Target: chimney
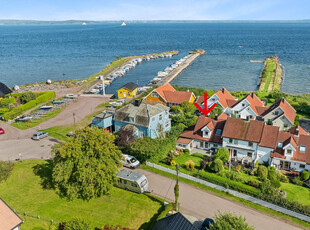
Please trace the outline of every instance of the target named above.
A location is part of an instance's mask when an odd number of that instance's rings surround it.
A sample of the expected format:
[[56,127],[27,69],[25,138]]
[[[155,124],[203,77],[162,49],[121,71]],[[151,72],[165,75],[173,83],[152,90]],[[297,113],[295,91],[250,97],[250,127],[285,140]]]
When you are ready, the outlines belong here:
[[141,102],[139,99],[135,99],[134,103],[134,107],[135,106],[139,107]]
[[189,92],[189,89],[187,89],[186,92]]
[[215,114],[214,120],[216,120],[217,122],[218,118],[218,114]]
[[299,136],[299,128],[297,126],[295,134],[297,136]]
[[221,90],[224,95],[224,88],[221,89]]

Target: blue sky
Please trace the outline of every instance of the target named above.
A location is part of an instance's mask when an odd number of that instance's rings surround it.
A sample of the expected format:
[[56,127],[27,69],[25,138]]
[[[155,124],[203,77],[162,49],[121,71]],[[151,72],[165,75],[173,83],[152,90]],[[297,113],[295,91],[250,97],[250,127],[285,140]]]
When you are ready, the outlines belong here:
[[66,20],[70,19],[93,20],[289,20],[310,19],[310,0],[0,0],[0,19],[24,19],[47,20]]

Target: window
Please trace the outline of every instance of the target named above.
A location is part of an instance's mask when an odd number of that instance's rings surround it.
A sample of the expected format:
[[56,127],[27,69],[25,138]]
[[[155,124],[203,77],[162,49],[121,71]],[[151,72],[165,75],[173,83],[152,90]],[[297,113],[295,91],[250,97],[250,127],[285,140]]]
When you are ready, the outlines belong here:
[[168,110],[166,110],[165,113],[166,117],[168,114]]
[[245,105],[243,102],[242,104],[243,108]]
[[118,92],[121,94],[123,94],[123,92],[121,91]]
[[217,144],[213,144],[213,148],[214,146],[215,148],[219,146]]
[[300,148],[300,152],[305,152],[306,150],[306,146],[305,145],[301,145]]
[[252,158],[252,152],[248,152],[247,155],[247,156]]
[[221,135],[222,134],[222,130],[221,129],[217,129],[216,131],[216,135]]
[[166,128],[169,127],[170,123],[169,120],[167,120],[165,126]]
[[162,114],[159,115],[159,120],[162,120]]
[[128,181],[124,180],[124,184],[127,184],[127,182]]
[[122,179],[119,179],[119,182],[122,183]]
[[204,142],[200,142],[200,148],[204,148],[203,147]]
[[127,95],[130,96],[130,92],[128,92]]
[[146,178],[145,180],[143,180],[140,184],[142,188],[147,182]]
[[234,139],[234,144],[238,144],[238,140]]
[[136,183],[132,183],[130,184],[134,187],[137,187],[137,184]]
[[208,142],[205,142],[205,148],[208,148],[209,146]]
[[298,166],[301,168],[305,168],[305,165],[301,164]]
[[144,136],[144,132],[142,131],[140,131],[140,137],[143,137]]
[[233,143],[233,139],[231,138],[229,138],[229,143]]
[[279,114],[279,111],[275,111],[274,114],[277,115]]
[[208,136],[209,134],[209,132],[208,131],[204,131],[204,136]]
[[158,94],[155,92],[153,92],[152,95],[152,97],[157,98],[158,98]]
[[278,148],[282,148],[283,146],[283,142],[279,142],[278,144]]
[[291,149],[287,149],[287,155],[291,155],[292,151]]
[[249,141],[248,143],[249,144],[247,145],[252,147],[253,146],[253,142]]
[[233,156],[236,157],[237,155],[237,150],[233,150]]

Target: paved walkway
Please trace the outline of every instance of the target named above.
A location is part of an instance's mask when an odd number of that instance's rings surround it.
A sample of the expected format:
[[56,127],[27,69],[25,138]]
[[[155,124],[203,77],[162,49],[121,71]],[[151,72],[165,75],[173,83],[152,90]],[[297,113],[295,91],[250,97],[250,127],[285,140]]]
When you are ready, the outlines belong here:
[[[244,216],[249,224],[254,226],[258,230],[275,230],[279,229],[284,230],[292,230],[303,229],[296,226],[292,223],[287,221],[287,220],[274,217],[268,215],[251,208],[215,195],[209,192],[190,185],[185,183],[179,182],[180,190],[180,197],[179,199],[181,212],[185,214],[193,216],[201,220],[212,217],[220,211],[223,212],[232,212]],[[169,201],[174,201],[174,190],[175,180],[155,173],[140,169],[136,169],[135,171],[142,173],[149,179],[149,189],[152,190],[152,194],[163,198]]]

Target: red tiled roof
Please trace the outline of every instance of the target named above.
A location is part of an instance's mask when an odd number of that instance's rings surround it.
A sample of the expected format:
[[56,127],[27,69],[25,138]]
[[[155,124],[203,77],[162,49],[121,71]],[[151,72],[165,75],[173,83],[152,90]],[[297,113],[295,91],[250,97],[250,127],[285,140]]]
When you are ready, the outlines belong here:
[[185,144],[189,144],[192,140],[193,139],[189,139],[180,137],[176,142],[179,143]]
[[196,101],[197,104],[201,104],[204,103],[204,96],[198,96],[198,97]]
[[289,130],[289,133],[296,135],[297,135],[297,128],[298,130],[298,134],[301,135],[307,135],[307,133],[302,127],[298,125],[298,126],[291,127]]
[[269,125],[265,125],[263,131],[261,139],[259,146],[265,147],[272,148],[274,149],[277,145],[277,140],[279,131],[279,127]]
[[278,158],[285,159],[284,153],[283,149],[278,149],[278,147],[275,151],[270,153],[270,157],[273,158],[274,157]]
[[264,122],[255,120],[252,120],[249,122],[244,121],[241,119],[236,118],[228,117],[224,129],[222,137],[223,136],[224,137],[248,141],[255,142],[259,143],[261,138],[264,126]]
[[224,88],[223,88],[219,90],[216,94],[219,98],[218,102],[225,108],[229,107],[227,101],[228,100],[230,100],[230,104],[232,100],[235,101],[235,98]]
[[193,94],[192,92],[180,91],[163,91],[164,97],[167,103],[175,103],[180,104],[186,101],[190,102],[191,97]]
[[258,115],[264,114],[263,113],[267,110],[268,110],[269,107],[265,106],[257,106],[256,109]]
[[257,107],[263,107],[264,105],[262,101],[252,92],[251,92],[242,99],[235,104],[234,106],[235,106],[244,100],[246,100],[249,102],[249,106],[258,116],[259,114],[259,113],[257,109]]
[[[296,152],[293,153],[293,157],[291,158],[292,160],[306,162],[308,164],[310,164],[310,136],[308,135],[300,135],[298,139],[298,149],[297,147]],[[304,152],[300,152],[300,146],[302,145],[306,146],[306,151]]]
[[7,205],[0,197],[0,230],[4,230],[13,229],[23,223],[23,220]]
[[194,130],[192,130],[196,133],[197,132],[205,126],[210,122],[213,120],[209,117],[199,116],[201,117],[198,117],[196,124],[194,127]]
[[275,109],[279,107],[283,110],[284,114],[289,120],[293,125],[294,123],[296,113],[295,109],[283,98],[277,101],[266,110],[262,115],[263,116],[267,115],[269,113]]
[[228,116],[227,114],[223,112],[224,113],[221,113],[218,117],[219,120],[227,120]]
[[165,96],[163,91],[169,91],[173,92],[176,90],[168,83],[165,84],[155,89],[160,96],[164,99],[165,99]]
[[230,108],[234,106],[238,101],[235,99],[227,99],[226,102],[227,102],[227,106]]

